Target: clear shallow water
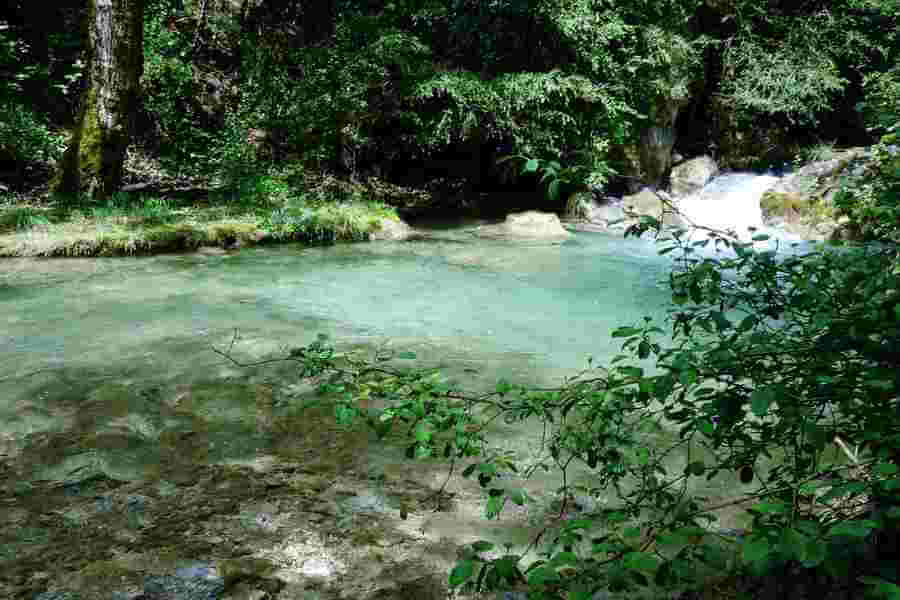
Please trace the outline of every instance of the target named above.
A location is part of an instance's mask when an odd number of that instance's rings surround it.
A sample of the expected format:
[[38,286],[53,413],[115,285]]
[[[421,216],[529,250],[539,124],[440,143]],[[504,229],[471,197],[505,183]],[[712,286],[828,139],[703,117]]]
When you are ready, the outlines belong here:
[[[651,314],[661,318],[669,298],[666,280],[672,254],[661,258],[651,240],[624,239],[621,234],[580,233],[561,245],[495,241],[477,238],[469,228],[432,229],[431,239],[404,243],[371,243],[319,248],[288,246],[246,249],[231,255],[199,254],[111,259],[8,260],[0,262],[0,467],[6,459],[25,480],[72,483],[98,473],[118,479],[190,480],[196,464],[248,464],[265,456],[327,457],[332,439],[328,427],[273,401],[279,387],[292,388],[285,368],[238,369],[213,352],[212,347],[227,348],[236,332],[235,356],[249,362],[313,340],[318,333],[329,333],[336,342],[371,348],[384,343],[417,351],[420,364],[442,364],[462,386],[489,385],[501,377],[532,384],[552,384],[585,367],[589,356],[601,366],[620,350],[610,331]],[[718,178],[707,193],[692,200],[695,220],[711,226],[743,226],[768,181],[747,175]],[[399,448],[370,443],[361,454],[370,470],[401,473],[440,488],[447,471],[435,464],[409,465]],[[479,491],[460,487],[460,509],[430,519],[431,530],[455,539],[483,535]],[[493,434],[499,444],[525,458],[534,454],[537,426],[497,426]],[[546,495],[560,483],[552,473],[524,484],[533,496]],[[726,495],[734,481],[708,483],[711,497]],[[497,536],[525,542],[526,530],[512,526]],[[728,221],[728,205],[740,219]]]
[[653,244],[612,235],[584,233],[561,245],[528,245],[467,239],[364,244],[312,249],[289,247],[251,249],[227,256],[184,255],[146,258],[8,261],[0,290],[0,378],[59,364],[105,367],[154,350],[147,345],[212,343],[236,328],[257,341],[302,342],[321,330],[338,337],[437,340],[452,346],[457,341],[491,352],[527,352],[550,367],[578,367],[590,356],[608,356],[610,329],[659,310],[667,296],[663,284],[667,262],[656,256]]
[[[331,447],[330,426],[314,423],[292,406],[272,402],[278,386],[291,387],[284,369],[240,370],[210,350],[227,347],[237,329],[236,356],[246,360],[258,359],[291,345],[306,344],[325,331],[337,342],[373,346],[384,343],[416,350],[422,364],[443,364],[463,386],[489,384],[501,377],[529,383],[559,383],[561,376],[585,367],[588,355],[600,363],[614,355],[620,346],[609,337],[613,328],[662,311],[668,296],[665,280],[668,264],[651,242],[586,232],[559,246],[480,240],[464,229],[436,231],[434,240],[403,243],[371,243],[320,248],[284,247],[247,249],[232,255],[200,254],[108,259],[10,260],[0,264],[0,462],[7,461],[14,473],[6,485],[37,485],[48,481],[72,486],[96,474],[123,480],[191,481],[198,465],[249,464],[263,456],[301,456],[303,461],[341,459]],[[437,464],[408,464],[399,448],[364,442],[365,452],[351,452],[371,472],[398,472],[438,488],[443,484],[447,469]],[[468,489],[458,511],[430,518],[426,526],[437,536],[483,536],[480,490]],[[494,433],[504,446],[524,457],[533,454],[536,428],[499,426]],[[557,487],[556,475],[545,475],[526,484],[536,497]],[[526,531],[511,522],[501,537],[525,542]]]

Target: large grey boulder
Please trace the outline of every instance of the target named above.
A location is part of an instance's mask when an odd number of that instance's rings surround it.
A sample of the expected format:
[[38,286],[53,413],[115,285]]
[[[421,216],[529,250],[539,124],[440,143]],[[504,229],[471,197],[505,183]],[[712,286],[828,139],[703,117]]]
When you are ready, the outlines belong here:
[[671,194],[675,197],[683,197],[698,191],[704,187],[719,171],[716,163],[710,156],[700,156],[681,163],[672,168],[670,177],[671,187]]
[[684,226],[685,223],[678,213],[674,212],[663,202],[663,198],[667,198],[664,192],[657,191],[650,188],[645,188],[637,193],[623,197],[623,204],[626,213],[637,216],[646,215],[659,219],[663,224],[673,226]]
[[504,222],[496,225],[483,225],[476,229],[476,236],[502,239],[521,240],[564,241],[573,235],[564,229],[557,215],[536,211],[525,211],[525,212],[509,214]]

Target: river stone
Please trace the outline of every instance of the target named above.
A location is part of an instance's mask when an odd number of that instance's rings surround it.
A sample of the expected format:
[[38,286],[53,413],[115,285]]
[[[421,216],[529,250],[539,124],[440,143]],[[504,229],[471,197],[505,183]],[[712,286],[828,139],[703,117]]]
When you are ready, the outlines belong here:
[[409,239],[413,236],[414,230],[405,222],[384,217],[380,217],[377,222],[379,227],[370,233],[370,240],[375,241],[404,241]]
[[588,220],[594,224],[599,224],[610,227],[610,223],[614,221],[620,221],[625,218],[625,212],[623,207],[618,204],[606,203],[608,204],[595,204],[592,208],[590,216]]
[[839,224],[836,218],[833,200],[845,176],[849,175],[851,181],[863,179],[867,176],[871,162],[872,154],[868,148],[853,148],[837,152],[827,160],[814,161],[779,179],[774,186],[763,195],[760,204],[765,225],[779,227],[808,239],[841,238],[852,238],[853,232],[848,229],[838,232]]
[[718,166],[710,156],[700,156],[684,162],[672,168],[670,178],[672,195],[676,197],[685,196],[700,190],[719,172]]
[[570,238],[571,234],[563,228],[557,215],[550,213],[545,213],[537,211],[526,211],[519,213],[512,213],[508,215],[503,223],[496,225],[483,225],[476,229],[475,234],[481,237],[520,240],[533,240],[560,241]]
[[629,212],[638,216],[643,215],[651,216],[661,220],[663,224],[674,226],[684,226],[684,222],[678,214],[673,212],[665,206],[662,200],[662,196],[663,192],[656,191],[651,188],[644,188],[636,194],[623,197],[623,204],[627,213]]

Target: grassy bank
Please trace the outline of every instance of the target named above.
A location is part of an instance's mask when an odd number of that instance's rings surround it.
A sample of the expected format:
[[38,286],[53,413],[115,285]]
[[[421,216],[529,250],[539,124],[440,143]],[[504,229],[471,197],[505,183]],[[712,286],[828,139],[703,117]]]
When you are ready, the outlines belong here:
[[366,198],[361,190],[344,190],[335,197],[335,191],[325,184],[301,191],[278,178],[265,176],[225,192],[193,193],[186,198],[175,195],[122,193],[101,204],[64,202],[38,198],[27,201],[0,198],[0,257],[116,256],[188,251],[207,246],[229,249],[266,243],[299,242],[314,244],[367,240],[387,220],[397,220],[396,212],[384,203]]

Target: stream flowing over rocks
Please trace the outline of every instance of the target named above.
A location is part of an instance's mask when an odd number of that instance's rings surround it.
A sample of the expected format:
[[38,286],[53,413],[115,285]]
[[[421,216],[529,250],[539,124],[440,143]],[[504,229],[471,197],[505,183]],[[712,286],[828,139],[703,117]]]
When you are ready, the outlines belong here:
[[[732,229],[744,239],[749,239],[748,227],[788,241],[854,239],[857,233],[848,228],[847,217],[839,217],[833,200],[842,185],[853,185],[865,180],[870,168],[872,153],[867,147],[833,151],[830,157],[810,162],[784,174],[739,172],[735,173],[721,173],[712,157],[701,156],[679,162],[671,170],[669,191],[648,186],[621,198],[608,198],[598,201],[585,195],[571,201],[577,207],[566,221],[572,229],[583,231],[600,231],[611,228],[620,229],[636,222],[636,217],[647,215],[661,220],[664,225],[684,227],[693,224],[725,230]],[[677,208],[678,213],[671,210],[667,203]]]
[[[0,290],[4,329],[0,336],[0,597],[21,600],[429,600],[447,597],[447,576],[463,546],[481,538],[524,548],[553,514],[559,519],[556,473],[511,482],[538,499],[535,504],[505,510],[499,522],[483,519],[484,497],[476,482],[448,475],[448,463],[406,460],[400,437],[379,441],[363,427],[340,427],[310,382],[301,379],[290,361],[238,368],[211,350],[231,348],[244,363],[278,356],[327,332],[341,350],[371,353],[386,346],[418,353],[411,366],[440,366],[453,383],[470,390],[487,390],[501,378],[533,385],[554,384],[582,369],[589,356],[602,365],[619,351],[609,332],[617,326],[663,312],[669,294],[664,282],[670,263],[648,240],[622,239],[626,209],[666,216],[661,197],[676,203],[693,220],[739,227],[764,224],[759,200],[767,190],[793,189],[797,177],[820,176],[801,168],[791,179],[752,174],[714,175],[705,159],[677,176],[685,196],[663,196],[650,189],[618,202],[586,203],[586,220],[563,227],[556,215],[532,211],[510,215],[505,221],[413,228],[398,222],[383,223],[384,241],[327,248],[273,247],[131,259],[6,260]],[[529,466],[540,458],[539,424],[496,424],[489,431],[492,440]],[[697,490],[714,501],[728,498],[737,476],[724,475]],[[601,509],[610,498],[580,498],[572,510]],[[739,510],[719,514],[722,527],[743,527]],[[589,481],[590,470],[573,471],[571,483]],[[656,598],[677,597],[677,591],[657,591]]]

